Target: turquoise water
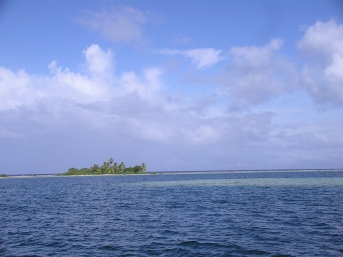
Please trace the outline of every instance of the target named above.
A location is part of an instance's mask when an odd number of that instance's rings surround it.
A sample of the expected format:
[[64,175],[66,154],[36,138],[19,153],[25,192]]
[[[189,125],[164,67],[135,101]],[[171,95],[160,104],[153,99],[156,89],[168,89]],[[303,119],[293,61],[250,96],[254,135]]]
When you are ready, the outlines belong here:
[[310,172],[208,173],[131,176],[20,178],[0,179],[0,256],[193,256],[343,256],[343,172]]

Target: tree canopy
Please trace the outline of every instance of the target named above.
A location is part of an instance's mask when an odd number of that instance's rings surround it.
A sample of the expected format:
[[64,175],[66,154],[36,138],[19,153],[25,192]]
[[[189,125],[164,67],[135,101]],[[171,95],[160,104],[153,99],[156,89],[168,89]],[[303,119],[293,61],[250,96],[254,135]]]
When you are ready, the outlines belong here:
[[111,174],[142,174],[146,172],[146,164],[144,163],[141,165],[137,165],[133,167],[125,167],[125,165],[122,161],[118,166],[118,163],[113,160],[115,159],[111,158],[110,157],[109,161],[105,162],[100,166],[97,164],[95,164],[89,168],[80,168],[82,169],[73,168],[67,169],[69,170],[61,175],[92,175]]

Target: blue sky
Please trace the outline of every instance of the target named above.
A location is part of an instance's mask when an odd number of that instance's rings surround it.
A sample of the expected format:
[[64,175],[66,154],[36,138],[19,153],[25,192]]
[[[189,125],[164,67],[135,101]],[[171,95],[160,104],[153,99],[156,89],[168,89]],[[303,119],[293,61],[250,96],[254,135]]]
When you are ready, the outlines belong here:
[[76,1],[56,0],[46,1],[30,0],[26,1],[0,1],[0,173],[12,174],[55,173],[63,172],[72,167],[89,167],[95,163],[100,164],[112,157],[118,162],[124,161],[127,166],[146,163],[149,171],[246,169],[343,168],[343,4],[339,1],[203,1],[150,1]]

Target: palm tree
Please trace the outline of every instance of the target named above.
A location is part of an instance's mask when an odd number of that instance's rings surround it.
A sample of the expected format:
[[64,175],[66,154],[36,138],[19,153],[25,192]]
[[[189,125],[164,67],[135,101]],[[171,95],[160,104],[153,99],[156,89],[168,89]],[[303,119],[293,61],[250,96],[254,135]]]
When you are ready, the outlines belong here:
[[98,173],[98,168],[100,167],[96,164],[94,164],[91,169],[93,173]]
[[104,175],[104,173],[108,173],[109,169],[109,163],[108,162],[104,162],[102,166],[101,167],[101,171]]
[[111,158],[110,157],[109,162],[111,166],[114,161],[113,158]]
[[142,163],[141,168],[144,173],[147,169],[146,164],[144,163]]
[[125,170],[125,165],[122,161],[121,164],[119,166],[119,171],[122,172]]
[[118,166],[117,162],[114,162],[113,165],[113,170],[114,172],[118,172],[118,168],[117,164]]

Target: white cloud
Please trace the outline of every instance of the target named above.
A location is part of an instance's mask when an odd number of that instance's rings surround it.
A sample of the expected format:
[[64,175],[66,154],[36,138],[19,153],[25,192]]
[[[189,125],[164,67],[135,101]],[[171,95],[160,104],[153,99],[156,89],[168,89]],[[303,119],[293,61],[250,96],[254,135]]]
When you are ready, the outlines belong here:
[[112,72],[113,64],[113,55],[111,51],[109,50],[106,52],[101,49],[98,44],[93,44],[84,51],[83,52],[86,58],[88,65],[89,70],[93,73],[102,74]]
[[38,97],[39,93],[34,87],[35,82],[36,78],[29,75],[24,70],[20,70],[15,73],[10,70],[0,66],[0,110],[4,110],[10,108],[14,108],[23,104],[28,104],[32,102],[35,97]]
[[302,71],[302,75],[301,78],[302,84],[317,103],[324,104],[333,104],[339,106],[343,106],[343,24],[340,25],[333,21],[325,22],[318,21],[307,29],[304,36],[300,41],[298,45],[299,50],[308,60]]
[[229,54],[232,56],[235,65],[242,69],[249,69],[253,68],[264,69],[270,69],[271,65],[277,56],[275,56],[276,51],[280,50],[284,42],[280,39],[273,39],[268,45],[261,47],[254,46],[250,47],[232,47]]
[[102,36],[107,39],[114,42],[120,42],[127,43],[135,41],[144,41],[143,32],[143,25],[147,22],[147,18],[145,14],[139,10],[126,6],[117,9],[113,7],[108,10],[103,10],[100,12],[86,11],[84,12],[85,16],[80,19],[81,23],[93,30],[99,31]]
[[184,52],[184,55],[192,59],[192,63],[196,66],[197,69],[202,69],[207,68],[215,64],[223,58],[220,55],[222,51],[220,50],[216,50],[212,48],[206,48],[202,49],[197,49],[189,50]]
[[231,100],[233,108],[244,108],[265,102],[283,94],[290,92],[295,89],[297,77],[293,68],[292,64],[287,61],[283,56],[278,53],[283,43],[281,39],[273,39],[268,45],[261,47],[254,46],[250,47],[232,47],[229,53],[231,63],[224,72],[216,80],[221,86],[222,90],[227,93]]
[[305,56],[310,57],[323,64],[324,65],[330,63],[332,58],[332,54],[336,53],[342,55],[343,53],[342,38],[343,40],[343,25],[339,25],[334,21],[323,22],[318,20],[315,24],[307,28],[303,37],[298,44],[298,48]]
[[144,74],[145,76],[145,81],[143,81],[132,71],[128,72],[124,72],[120,78],[119,83],[121,86],[117,94],[124,95],[131,93],[137,93],[140,98],[144,99],[148,99],[151,101],[153,101],[161,88],[162,88],[162,84],[159,79],[162,71],[158,68],[151,68],[146,70]]
[[101,79],[95,78],[89,78],[88,76],[77,73],[72,72],[67,68],[63,70],[61,67],[57,67],[56,60],[48,66],[53,76],[44,78],[46,84],[45,93],[44,93],[46,97],[56,97],[68,99],[78,102],[83,103],[90,102],[107,99],[111,96],[108,95],[108,88],[103,84]]
[[192,63],[195,65],[196,69],[204,69],[212,66],[224,58],[221,55],[222,50],[216,50],[213,48],[198,48],[200,49],[182,50],[170,50],[168,49],[157,51],[157,53],[168,55],[182,55],[191,59]]
[[135,72],[131,71],[125,72],[119,76],[115,76],[113,69],[113,57],[110,51],[104,51],[97,45],[90,45],[84,52],[89,70],[88,74],[77,73],[65,68],[58,66],[56,61],[51,62],[48,67],[52,76],[36,76],[28,74],[23,70],[19,70],[17,74],[6,68],[0,67],[0,110],[6,110],[22,106],[33,104],[37,102],[56,99],[60,101],[68,100],[78,104],[87,104],[102,101],[107,101],[112,98],[121,97],[131,94],[137,94],[140,99],[148,100],[152,103],[159,102],[159,92],[163,89],[163,84],[160,78],[162,71],[160,68],[150,68],[145,70],[142,78],[138,77]]

